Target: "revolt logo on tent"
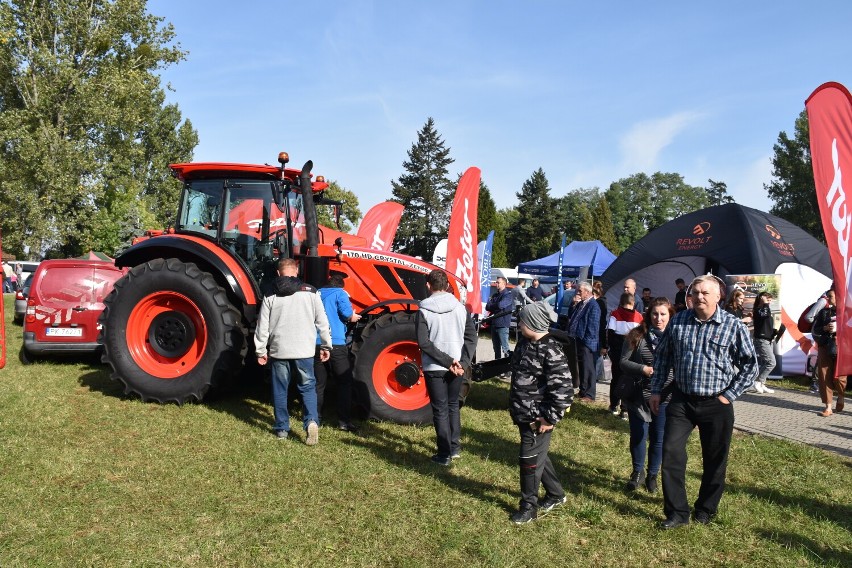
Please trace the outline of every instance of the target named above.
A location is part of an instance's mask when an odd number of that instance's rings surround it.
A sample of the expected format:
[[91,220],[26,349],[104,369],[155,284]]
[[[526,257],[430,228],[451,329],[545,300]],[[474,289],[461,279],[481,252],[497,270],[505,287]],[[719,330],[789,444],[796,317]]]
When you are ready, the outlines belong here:
[[677,250],[698,250],[711,241],[712,237],[709,233],[712,225],[708,222],[700,222],[694,226],[692,231],[693,237],[679,238],[675,242]]
[[792,257],[795,253],[795,244],[782,242],[782,235],[772,224],[768,224],[764,226],[768,234],[775,240],[770,241],[771,245],[782,255]]

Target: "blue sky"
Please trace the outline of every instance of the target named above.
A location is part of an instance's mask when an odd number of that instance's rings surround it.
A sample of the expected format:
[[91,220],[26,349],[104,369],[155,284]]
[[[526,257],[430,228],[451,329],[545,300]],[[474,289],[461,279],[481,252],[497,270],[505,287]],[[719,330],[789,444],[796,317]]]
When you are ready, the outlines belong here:
[[451,176],[478,165],[498,207],[514,206],[520,186],[541,166],[556,197],[578,188],[607,188],[611,182],[638,172],[677,172],[691,185],[706,186],[708,178],[726,182],[736,202],[767,211],[771,205],[762,185],[770,180],[772,149],[780,131],[791,133],[808,95],[824,81],[837,81],[852,88],[852,1],[797,1],[640,2],[366,1],[232,1],[149,0],[149,11],[174,25],[181,47],[188,51],[187,60],[164,71],[163,78],[175,90],[168,95],[200,133],[194,160],[274,163],[279,150],[288,150],[295,168],[311,158],[315,171],[358,194],[362,211],[391,197],[391,180],[397,179],[418,131],[431,116],[454,159]]

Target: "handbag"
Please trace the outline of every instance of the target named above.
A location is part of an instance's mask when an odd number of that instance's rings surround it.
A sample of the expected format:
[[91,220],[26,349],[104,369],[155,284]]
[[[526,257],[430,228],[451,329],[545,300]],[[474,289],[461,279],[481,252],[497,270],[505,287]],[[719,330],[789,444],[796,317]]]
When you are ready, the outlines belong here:
[[622,375],[619,381],[618,381],[616,389],[618,397],[623,401],[630,401],[639,402],[642,398],[642,385],[643,377],[631,375]]

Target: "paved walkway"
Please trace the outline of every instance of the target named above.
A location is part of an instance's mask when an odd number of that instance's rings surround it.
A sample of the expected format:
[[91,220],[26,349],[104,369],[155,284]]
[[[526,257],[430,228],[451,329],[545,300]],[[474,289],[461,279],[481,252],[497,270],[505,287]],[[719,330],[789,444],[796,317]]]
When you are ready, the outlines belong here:
[[[742,431],[794,441],[815,446],[852,459],[852,399],[844,412],[824,418],[818,414],[823,408],[819,395],[795,390],[775,388],[770,380],[769,385],[775,390],[775,394],[745,394],[735,402],[735,428]],[[489,360],[494,357],[489,338],[481,338],[477,351],[479,360]],[[601,404],[609,402],[609,385],[600,383],[597,387],[598,400]]]
[[[825,418],[818,415],[823,408],[819,395],[795,390],[774,388],[770,379],[769,386],[776,392],[772,394],[745,394],[735,402],[735,428],[742,431],[804,443],[852,458],[852,406],[847,406],[847,410]],[[599,383],[597,387],[598,400],[609,401],[609,385]]]

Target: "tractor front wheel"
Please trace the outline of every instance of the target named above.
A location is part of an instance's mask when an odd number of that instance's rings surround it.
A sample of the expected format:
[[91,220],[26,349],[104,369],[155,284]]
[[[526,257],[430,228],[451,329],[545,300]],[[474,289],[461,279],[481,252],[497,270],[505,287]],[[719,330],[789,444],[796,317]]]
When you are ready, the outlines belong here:
[[405,424],[424,424],[432,422],[432,414],[425,382],[421,369],[420,351],[417,343],[414,322],[414,313],[398,312],[380,317],[365,328],[354,348],[355,357],[354,374],[360,398],[367,404],[371,418]]
[[181,403],[191,400],[201,400],[209,389],[231,377],[240,369],[246,350],[246,333],[239,313],[229,301],[224,290],[209,273],[203,272],[194,263],[185,263],[177,259],[156,259],[135,267],[116,283],[112,293],[107,297],[101,319],[103,329],[99,339],[104,346],[103,361],[112,366],[112,376],[125,384],[125,392],[138,394],[144,400]]

